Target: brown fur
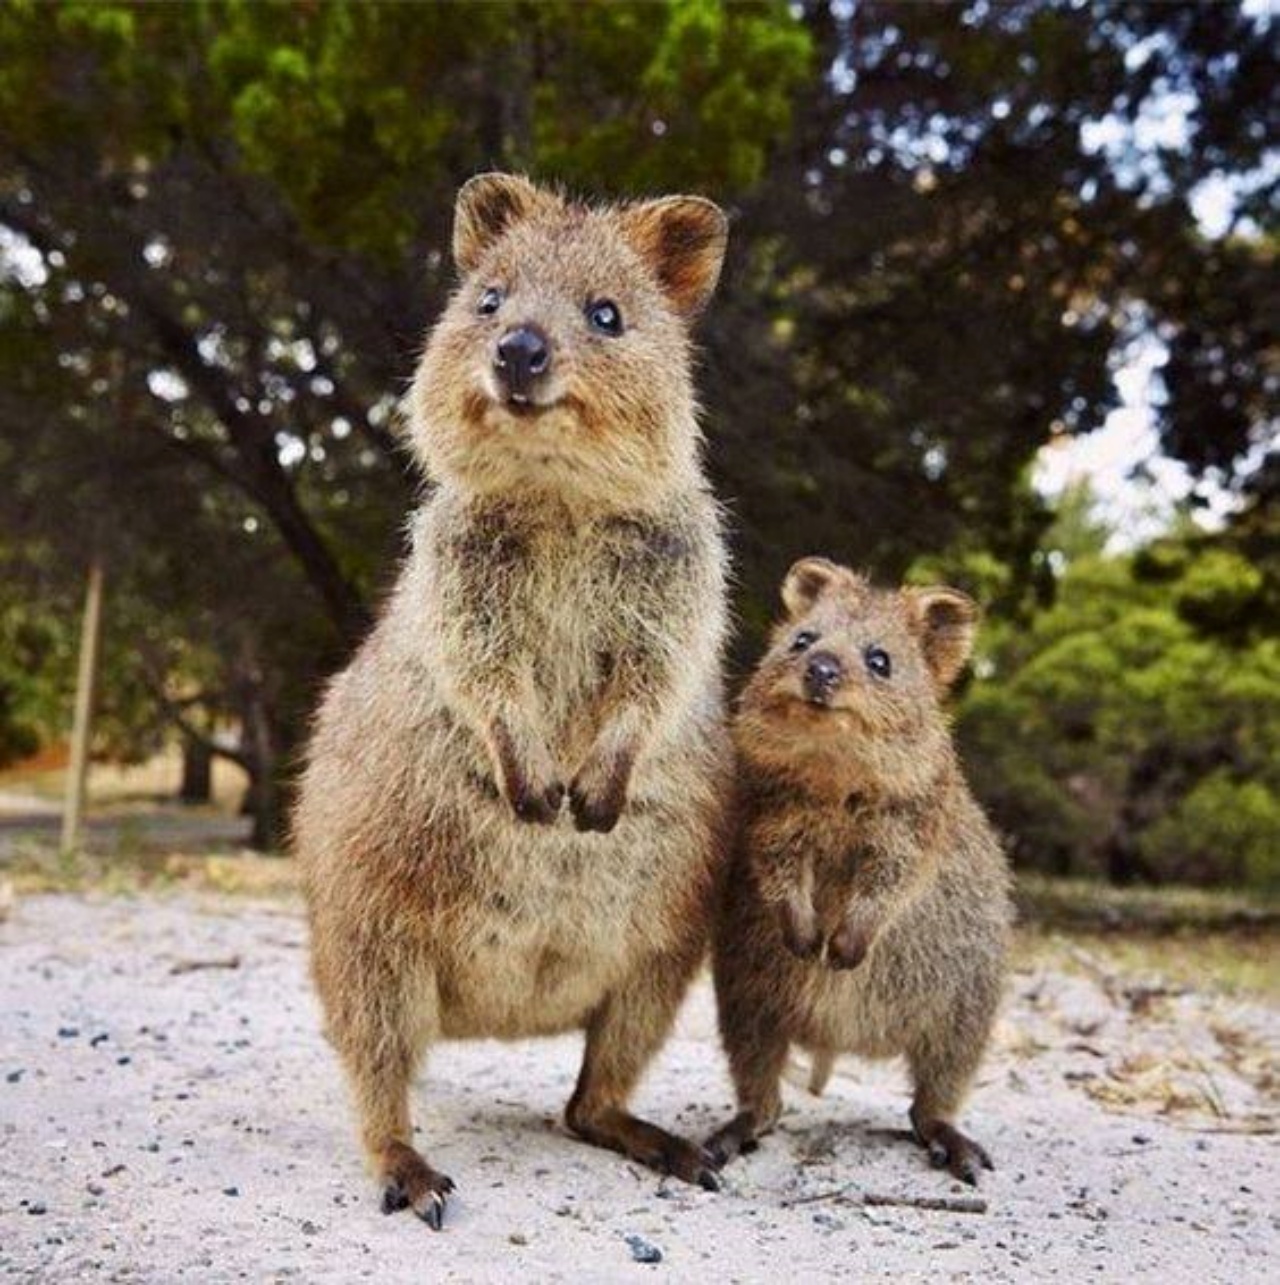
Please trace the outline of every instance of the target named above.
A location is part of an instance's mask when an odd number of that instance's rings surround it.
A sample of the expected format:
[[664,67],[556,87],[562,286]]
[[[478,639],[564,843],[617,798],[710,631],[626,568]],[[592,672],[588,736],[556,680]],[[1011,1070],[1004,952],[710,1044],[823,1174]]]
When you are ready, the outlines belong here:
[[[782,590],[787,613],[742,698],[734,730],[740,765],[741,831],[714,938],[713,956],[721,1026],[741,1111],[710,1143],[722,1163],[773,1126],[780,1109],[779,1081],[790,1043],[814,1053],[812,1090],[820,1093],[838,1051],[874,1057],[906,1056],[915,1084],[912,1124],[935,1160],[971,1182],[989,1161],[983,1149],[956,1131],[953,1122],[986,1046],[1002,988],[1011,915],[1007,865],[998,842],[962,778],[939,700],[968,657],[976,616],[972,602],[952,589],[876,591],[859,576],[822,559],[806,559],[793,568]],[[832,692],[817,698],[803,685],[804,668],[819,654],[838,660],[844,676]],[[888,652],[893,673],[878,679],[865,663],[870,646]]]
[[[412,551],[380,624],[322,702],[296,813],[296,835],[311,917],[313,970],[331,1037],[350,1075],[367,1152],[392,1209],[409,1205],[436,1226],[450,1185],[413,1146],[408,1087],[427,1047],[438,1039],[588,1033],[583,1069],[566,1116],[579,1135],[692,1181],[715,1182],[702,1149],[629,1115],[626,1103],[644,1067],[665,1039],[688,982],[704,954],[722,853],[730,748],[723,722],[720,681],[725,565],[718,511],[701,472],[686,319],[714,285],[724,241],[724,217],[709,203],[689,197],[608,210],[575,205],[514,177],[491,175],[471,181],[459,196],[454,252],[465,277],[428,342],[407,406],[413,444],[436,488],[415,519]],[[494,345],[506,328],[533,323],[548,336],[554,363],[534,406],[507,405],[494,381]],[[598,296],[617,302],[627,323],[619,338],[590,332],[583,308]],[[670,218],[683,225],[674,245],[633,231]],[[497,315],[480,315],[476,300],[492,285],[506,292]]]

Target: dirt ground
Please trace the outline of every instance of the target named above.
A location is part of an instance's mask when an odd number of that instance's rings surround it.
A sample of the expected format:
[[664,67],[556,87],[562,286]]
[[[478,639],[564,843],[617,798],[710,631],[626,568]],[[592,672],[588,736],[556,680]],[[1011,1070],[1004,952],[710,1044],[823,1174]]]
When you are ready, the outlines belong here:
[[[729,1172],[719,1195],[684,1188],[572,1140],[559,1121],[578,1061],[579,1040],[446,1045],[436,1052],[415,1100],[432,1159],[459,1183],[445,1232],[436,1235],[406,1214],[384,1217],[357,1157],[343,1084],[322,1036],[305,974],[305,929],[295,900],[266,902],[185,892],[141,897],[21,896],[0,928],[0,1278],[28,1281],[540,1281],[893,1279],[1251,1281],[1280,1280],[1280,1012],[1275,1005],[1115,972],[1104,955],[1072,945],[1024,953],[995,1048],[966,1116],[997,1162],[970,1209],[929,1209],[898,1201],[971,1199],[974,1194],[931,1169],[903,1133],[906,1088],[896,1067],[844,1064],[822,1100],[793,1088],[781,1130]],[[706,982],[690,997],[677,1034],[651,1072],[637,1104],[653,1118],[699,1136],[723,1119],[731,1104]]]

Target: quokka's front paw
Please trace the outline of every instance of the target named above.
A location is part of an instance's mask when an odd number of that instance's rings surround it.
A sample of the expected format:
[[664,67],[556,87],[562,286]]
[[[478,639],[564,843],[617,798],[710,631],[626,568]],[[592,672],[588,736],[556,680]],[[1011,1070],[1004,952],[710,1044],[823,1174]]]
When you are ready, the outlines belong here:
[[501,793],[518,819],[535,824],[551,824],[558,818],[566,789],[557,777],[554,766],[545,750],[531,754],[518,752],[515,740],[504,723],[498,722],[492,727],[492,741]]
[[865,959],[875,934],[874,926],[864,921],[852,917],[845,920],[833,935],[827,945],[827,959],[831,966],[838,970],[848,970],[857,967]]
[[781,923],[783,940],[788,950],[801,959],[813,959],[818,955],[822,942],[821,932],[816,912],[811,903],[804,899],[793,897],[783,903],[781,910]]
[[576,829],[585,832],[608,833],[614,829],[626,804],[631,762],[629,755],[618,755],[607,761],[589,760],[576,775],[569,788],[570,807]]
[[570,807],[576,829],[582,832],[609,833],[615,828],[625,804],[625,790],[613,790],[600,794],[594,793],[576,780],[569,789]]
[[532,786],[522,780],[519,788],[508,793],[508,800],[517,818],[526,822],[545,825],[554,823],[559,815],[565,793],[565,787],[557,781],[545,786]]

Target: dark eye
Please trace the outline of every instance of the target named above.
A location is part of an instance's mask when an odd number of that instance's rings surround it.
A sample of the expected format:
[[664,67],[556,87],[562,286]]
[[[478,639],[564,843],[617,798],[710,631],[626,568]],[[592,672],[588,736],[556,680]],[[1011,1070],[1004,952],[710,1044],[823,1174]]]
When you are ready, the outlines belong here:
[[504,300],[503,292],[495,287],[489,287],[481,295],[477,308],[478,313],[483,316],[490,316],[497,312]]
[[790,645],[790,652],[795,653],[804,652],[816,642],[819,636],[814,630],[804,630],[797,634]]
[[601,333],[611,336],[621,335],[623,328],[622,315],[617,305],[610,300],[598,300],[589,304],[586,309],[586,317],[592,328]]
[[883,648],[876,646],[869,646],[864,653],[864,662],[868,671],[878,679],[886,680],[890,678],[892,673],[892,665],[890,656]]

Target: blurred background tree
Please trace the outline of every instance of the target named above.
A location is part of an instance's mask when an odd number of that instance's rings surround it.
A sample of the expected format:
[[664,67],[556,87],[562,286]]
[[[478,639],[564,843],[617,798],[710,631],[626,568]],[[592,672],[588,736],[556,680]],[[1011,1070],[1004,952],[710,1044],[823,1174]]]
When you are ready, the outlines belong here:
[[[1024,0],[1005,4],[621,4],[44,6],[16,0],[0,11],[0,511],[0,743],[15,751],[55,731],[65,695],[80,577],[89,556],[106,556],[113,576],[102,750],[143,754],[167,728],[250,771],[258,840],[269,841],[308,704],[368,623],[419,483],[398,443],[395,410],[425,330],[452,285],[447,250],[453,190],[477,169],[515,168],[595,194],[701,190],[729,205],[736,223],[724,288],[703,332],[710,463],[733,513],[743,623],[736,663],[751,657],[788,561],[821,549],[883,576],[941,574],[980,594],[992,618],[962,724],[975,777],[1026,863],[1126,878],[1267,879],[1279,797],[1262,749],[1276,722],[1275,324],[1276,34],[1262,6]],[[1078,494],[1056,514],[1031,477],[1043,446],[1097,429],[1117,403],[1116,366],[1136,338],[1162,351],[1155,421],[1165,451],[1214,484],[1234,516],[1212,537],[1188,522],[1146,550],[1111,556]],[[1195,205],[1216,183],[1231,220],[1210,235]]]

